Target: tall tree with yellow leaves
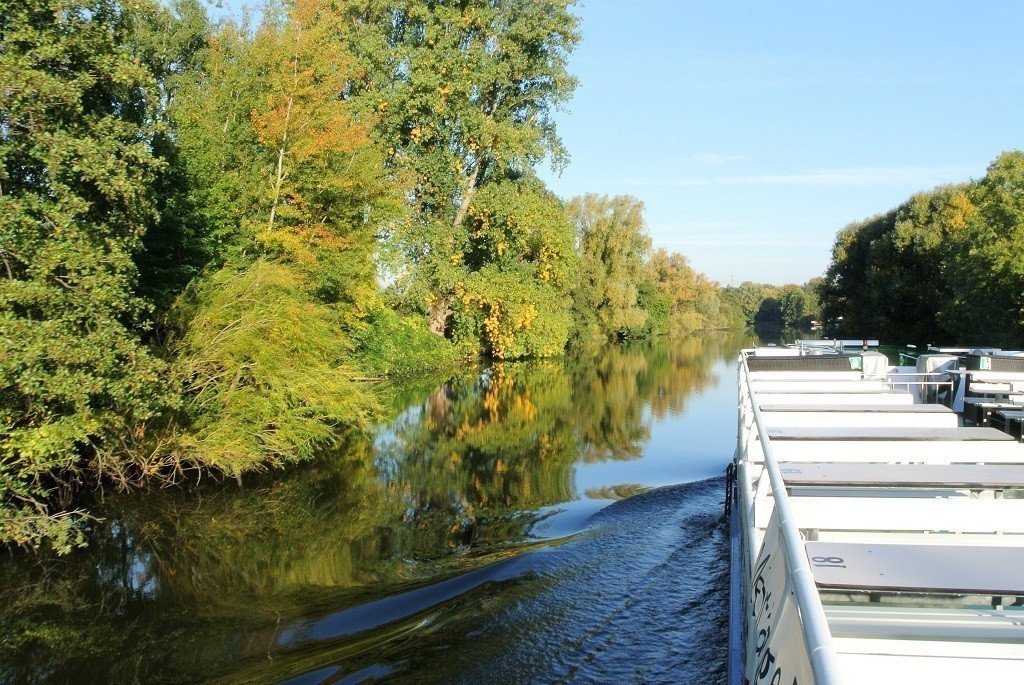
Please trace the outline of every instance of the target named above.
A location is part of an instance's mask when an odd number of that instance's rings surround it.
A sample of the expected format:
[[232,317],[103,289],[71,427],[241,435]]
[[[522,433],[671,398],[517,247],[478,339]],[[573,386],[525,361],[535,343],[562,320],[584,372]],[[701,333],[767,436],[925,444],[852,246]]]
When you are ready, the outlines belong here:
[[452,257],[467,251],[465,226],[476,194],[490,183],[532,177],[534,166],[548,156],[559,166],[567,157],[555,130],[553,111],[572,95],[576,82],[567,70],[567,56],[580,39],[577,17],[571,12],[575,0],[466,0],[458,2],[436,2],[424,0],[364,0],[346,3],[346,23],[361,64],[359,84],[378,118],[376,134],[388,150],[391,167],[411,170],[415,182],[412,193],[413,218],[392,235],[405,278],[401,281],[405,301],[415,308],[426,308],[430,328],[439,335],[450,329],[456,285],[465,275],[451,268]]
[[257,33],[251,54],[265,80],[262,99],[249,115],[262,152],[261,211],[255,215],[254,236],[264,248],[300,264],[310,265],[309,275],[317,280],[321,295],[329,300],[340,298],[357,304],[375,288],[373,260],[374,235],[384,219],[396,210],[400,200],[395,184],[385,180],[384,159],[369,137],[371,121],[358,119],[345,96],[353,73],[353,61],[336,38],[340,18],[334,4],[325,0],[296,0],[283,21],[265,21]]

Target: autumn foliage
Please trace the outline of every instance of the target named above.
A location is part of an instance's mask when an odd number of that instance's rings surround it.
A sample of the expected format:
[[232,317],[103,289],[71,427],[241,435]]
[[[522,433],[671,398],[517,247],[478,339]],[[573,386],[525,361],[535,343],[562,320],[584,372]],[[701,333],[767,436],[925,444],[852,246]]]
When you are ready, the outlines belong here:
[[[535,168],[548,159],[559,169],[567,160],[553,117],[575,89],[567,58],[581,38],[572,0],[462,2],[311,0],[275,0],[239,21],[210,20],[201,1],[11,0],[0,11],[0,542],[35,547],[47,540],[62,553],[83,542],[89,513],[80,505],[89,489],[243,475],[313,458],[374,418],[379,403],[370,381],[480,355],[498,360],[558,355],[574,340],[686,332],[715,324],[706,284],[677,256],[650,255],[639,201],[631,198],[560,200],[545,187]],[[498,403],[503,381],[495,375],[492,395]]]

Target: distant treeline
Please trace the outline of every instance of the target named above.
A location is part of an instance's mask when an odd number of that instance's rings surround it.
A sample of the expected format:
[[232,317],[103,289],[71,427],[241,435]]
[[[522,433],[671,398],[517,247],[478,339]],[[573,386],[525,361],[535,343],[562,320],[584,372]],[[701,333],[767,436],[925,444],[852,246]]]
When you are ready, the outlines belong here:
[[722,307],[728,318],[767,333],[777,333],[787,329],[810,331],[820,322],[821,310],[818,294],[822,283],[822,278],[814,278],[802,285],[790,284],[779,286],[749,282],[744,282],[735,287],[725,287],[721,292]]
[[829,268],[820,289],[824,320],[842,334],[851,337],[872,336],[893,343],[980,345],[993,345],[1011,348],[1024,348],[1024,152],[1005,152],[991,163],[984,178],[962,184],[945,186],[917,194],[889,212],[847,226],[837,235]]
[[568,161],[552,117],[577,86],[565,63],[580,38],[573,0],[429,2],[425,0],[271,0],[255,20],[211,22],[200,0],[7,0],[0,9],[0,540],[32,547],[47,539],[60,551],[82,542],[87,513],[75,508],[82,489],[105,483],[118,486],[171,482],[206,471],[230,477],[313,457],[377,415],[377,399],[365,380],[439,366],[476,354],[501,359],[558,354],[574,343],[726,327],[738,310],[724,305],[718,285],[692,269],[683,255],[652,250],[638,199],[587,195],[563,203],[537,178],[536,165]]

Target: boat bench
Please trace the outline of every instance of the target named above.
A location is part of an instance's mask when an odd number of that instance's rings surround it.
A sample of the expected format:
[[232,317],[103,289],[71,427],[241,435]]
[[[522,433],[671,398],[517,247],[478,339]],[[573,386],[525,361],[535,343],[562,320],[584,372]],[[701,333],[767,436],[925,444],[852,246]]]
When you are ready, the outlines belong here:
[[959,424],[959,418],[951,409],[938,405],[905,405],[888,407],[868,405],[794,404],[767,404],[761,406],[761,416],[767,428],[812,426],[819,427],[908,427],[956,428]]
[[[804,463],[822,462],[835,463],[872,463],[972,464],[976,463],[995,464],[1024,464],[1024,445],[1011,439],[1003,440],[958,442],[953,440],[916,442],[907,440],[897,441],[835,440],[772,440],[772,448],[777,462]],[[763,455],[759,443],[755,442],[749,446],[748,457],[753,464],[763,462]]]
[[763,393],[755,391],[759,405],[808,404],[814,404],[827,399],[828,403],[834,405],[854,405],[858,406],[869,405],[896,406],[914,404],[914,398],[911,393],[901,392],[854,393],[770,392]]
[[862,371],[828,371],[822,370],[814,371],[760,370],[750,370],[749,375],[752,381],[772,380],[777,381],[790,381],[811,380],[822,381],[826,380],[833,381],[837,380],[848,381],[860,381],[864,379]]
[[995,547],[919,544],[865,543],[859,542],[806,542],[805,549],[817,585],[823,588],[850,590],[1024,596],[1024,547]]
[[957,370],[968,379],[967,392],[981,394],[996,394],[1019,393],[1024,392],[1024,372],[1016,371],[978,370]]
[[983,398],[969,397],[964,399],[964,407],[963,414],[965,419],[979,426],[986,426],[991,424],[991,416],[997,411],[1012,411],[1021,409],[1021,405],[1009,402],[1001,401],[995,401],[989,398]]
[[968,390],[972,395],[979,396],[1020,396],[1024,391],[1024,383],[1018,382],[985,382],[983,383],[971,383]]
[[828,393],[859,394],[877,394],[892,393],[891,389],[885,382],[870,380],[836,380],[832,381],[812,380],[758,380],[753,382],[753,391],[759,395],[763,393],[776,393],[780,394],[795,393],[821,394]]
[[1011,641],[1024,646],[1024,623],[1010,614],[995,609],[883,606],[885,605],[860,606],[841,604],[825,604],[824,609],[833,637],[852,638],[888,638],[911,637],[918,641],[927,639],[940,640],[1003,642]]
[[841,403],[819,404],[810,403],[806,404],[798,403],[775,404],[762,402],[759,406],[762,412],[771,412],[844,413],[848,412],[882,414],[931,414],[956,415],[951,409],[942,405],[930,404],[915,404],[886,406],[867,403],[863,404],[845,404]]
[[970,394],[1003,395],[1024,393],[1024,373],[1020,372],[981,370],[966,370],[961,372],[967,377],[966,392]]
[[[838,461],[889,462],[914,461],[936,463],[1024,463],[1024,446],[1009,435],[990,427],[930,428],[795,428],[777,427],[766,429],[774,453],[778,461],[792,461],[831,462]],[[745,448],[748,459],[756,463],[764,461],[763,452],[756,432],[750,431]]]
[[1024,488],[1024,470],[1021,466],[1001,464],[880,464],[858,463],[802,463],[780,462],[779,467],[785,483],[788,487],[818,486],[920,488],[984,489],[999,490]]
[[833,644],[837,653],[836,659],[846,683],[993,683],[1017,682],[1024,667],[1024,646],[1014,641],[981,641],[957,639],[952,635],[948,638],[917,638],[916,626],[902,626],[908,639],[876,639],[856,637],[834,639]]
[[1022,434],[1024,427],[1024,410],[1017,409],[1013,410],[1004,409],[995,411],[990,418],[990,425],[994,428],[998,429],[1018,439],[1022,439]]
[[[792,518],[800,530],[971,533],[991,533],[1024,534],[1024,499],[981,499],[965,497],[857,496],[790,496],[789,503]],[[757,527],[767,528],[773,508],[758,502],[754,508],[754,522]]]
[[779,427],[766,429],[770,441],[821,440],[893,441],[1013,441],[1011,437],[1002,432],[989,427],[932,428],[864,427],[817,428]]

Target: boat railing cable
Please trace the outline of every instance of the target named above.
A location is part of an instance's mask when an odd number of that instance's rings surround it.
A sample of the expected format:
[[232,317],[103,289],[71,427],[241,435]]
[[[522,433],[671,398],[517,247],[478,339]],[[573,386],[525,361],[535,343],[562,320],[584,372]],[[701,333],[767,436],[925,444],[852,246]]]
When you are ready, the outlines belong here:
[[798,528],[792,514],[784,480],[773,453],[754,390],[746,354],[741,354],[741,364],[754,421],[763,452],[763,467],[767,472],[772,491],[787,569],[799,609],[802,633],[816,685],[835,685],[841,682],[830,630]]

